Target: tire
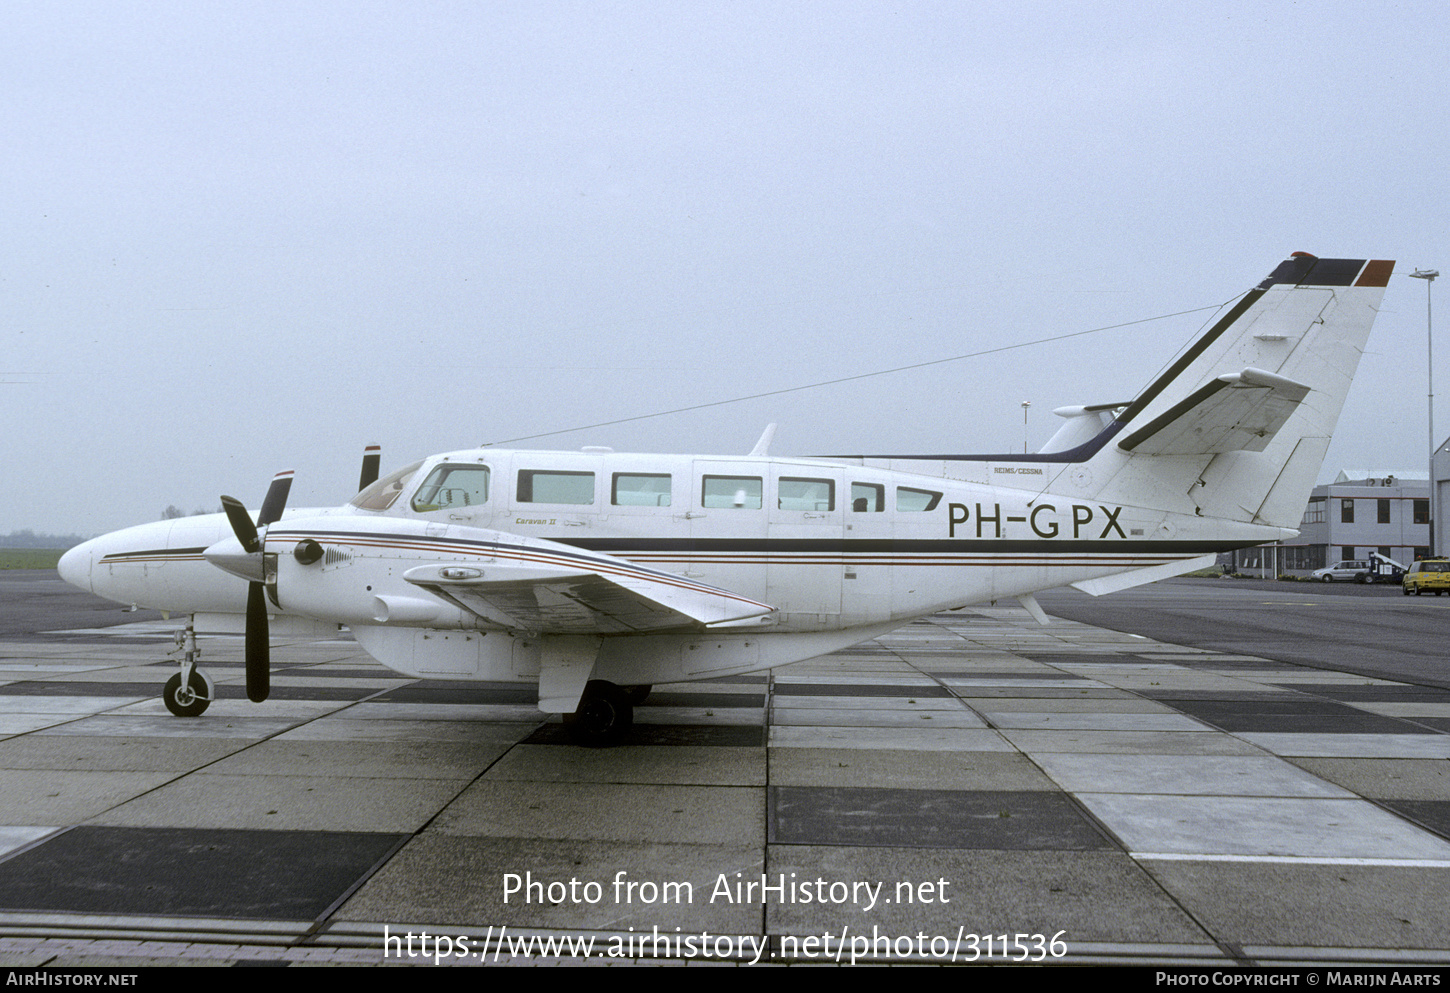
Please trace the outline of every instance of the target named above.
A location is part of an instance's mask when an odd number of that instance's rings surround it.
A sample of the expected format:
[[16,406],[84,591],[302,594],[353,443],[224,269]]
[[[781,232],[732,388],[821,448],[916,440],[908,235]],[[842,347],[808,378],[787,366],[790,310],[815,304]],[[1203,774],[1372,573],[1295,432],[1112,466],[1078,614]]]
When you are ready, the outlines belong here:
[[1333,583],[1333,576],[1327,573],[1320,579],[1325,583]]
[[199,717],[208,707],[213,695],[211,680],[193,667],[186,690],[182,686],[181,672],[176,672],[167,682],[163,690],[163,700],[168,710],[177,717]]
[[632,707],[624,690],[611,682],[591,679],[587,684],[578,708],[573,714],[564,715],[564,723],[573,741],[583,747],[610,747],[621,743],[632,726]]

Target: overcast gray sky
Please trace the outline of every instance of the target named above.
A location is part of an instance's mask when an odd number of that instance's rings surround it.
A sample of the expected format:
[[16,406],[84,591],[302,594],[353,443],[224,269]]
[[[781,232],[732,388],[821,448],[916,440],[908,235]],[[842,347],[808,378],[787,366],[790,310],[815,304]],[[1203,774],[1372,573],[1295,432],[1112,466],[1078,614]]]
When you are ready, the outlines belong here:
[[[384,471],[427,454],[851,375],[1223,303],[1249,288],[1291,251],[1400,261],[1326,465],[1420,470],[1426,462],[1425,287],[1409,270],[1450,265],[1444,189],[1447,9],[1443,3],[956,3],[604,2],[453,3],[9,2],[0,10],[1,217],[0,326],[0,528],[91,534],[158,518],[165,505],[214,508],[224,491],[256,505],[275,470],[297,469],[292,505],[338,505],[351,495],[363,446],[384,445]],[[1023,399],[1034,449],[1056,429],[1053,406],[1129,399],[1211,315],[1205,312],[924,370],[533,441],[527,447],[745,453],[768,421],[781,422],[773,452],[1021,450]],[[1450,401],[1438,407],[1437,432],[1450,434]]]

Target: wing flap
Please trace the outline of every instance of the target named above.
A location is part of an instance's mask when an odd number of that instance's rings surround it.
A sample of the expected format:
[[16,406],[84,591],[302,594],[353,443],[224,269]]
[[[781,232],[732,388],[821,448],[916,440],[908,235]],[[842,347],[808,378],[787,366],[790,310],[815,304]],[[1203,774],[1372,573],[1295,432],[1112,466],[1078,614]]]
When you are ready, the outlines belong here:
[[1239,373],[1220,376],[1142,428],[1132,433],[1119,444],[1123,449],[1144,455],[1183,455],[1216,454],[1238,450],[1263,451],[1309,393],[1310,387],[1263,370],[1248,368]]
[[663,574],[651,574],[620,560],[602,559],[599,570],[553,569],[493,563],[478,569],[435,564],[407,570],[404,579],[494,624],[545,634],[626,634],[698,629],[772,614],[776,608],[726,591]]

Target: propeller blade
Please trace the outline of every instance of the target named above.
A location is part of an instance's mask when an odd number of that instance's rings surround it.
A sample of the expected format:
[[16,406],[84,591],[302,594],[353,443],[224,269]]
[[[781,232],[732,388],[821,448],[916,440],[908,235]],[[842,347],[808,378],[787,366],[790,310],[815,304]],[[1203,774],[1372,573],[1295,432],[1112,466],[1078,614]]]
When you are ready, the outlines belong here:
[[250,554],[260,551],[261,544],[257,528],[242,503],[233,497],[223,495],[221,499],[222,505],[232,527],[234,534],[242,546],[244,551]]
[[264,499],[257,523],[259,527],[264,527],[280,519],[283,513],[294,475],[294,470],[286,470],[276,474]]
[[362,463],[359,485],[359,491],[365,489],[379,478],[381,450],[379,445],[370,445],[366,447]]
[[249,583],[246,619],[244,652],[247,696],[253,702],[260,703],[268,698],[270,690],[270,658],[269,629],[264,584],[255,582]]

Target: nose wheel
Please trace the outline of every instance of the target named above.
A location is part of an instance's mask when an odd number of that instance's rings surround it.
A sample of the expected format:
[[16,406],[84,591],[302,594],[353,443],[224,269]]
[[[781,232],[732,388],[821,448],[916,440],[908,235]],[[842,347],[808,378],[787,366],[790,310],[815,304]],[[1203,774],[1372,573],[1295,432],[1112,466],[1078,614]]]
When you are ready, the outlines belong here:
[[180,671],[172,675],[164,687],[162,697],[167,709],[174,715],[180,717],[195,717],[203,713],[215,697],[214,685],[209,676],[196,667],[200,654],[196,642],[193,619],[189,619],[186,628],[175,632],[177,651],[181,653]]
[[165,685],[163,692],[163,700],[168,710],[174,715],[180,717],[197,717],[206,710],[214,695],[214,687],[209,677],[197,669],[193,668],[185,685],[181,673],[173,674]]
[[591,680],[587,684],[578,708],[574,713],[564,715],[563,720],[572,740],[583,747],[608,747],[621,743],[633,725],[632,705],[626,691],[613,683],[601,680]]

